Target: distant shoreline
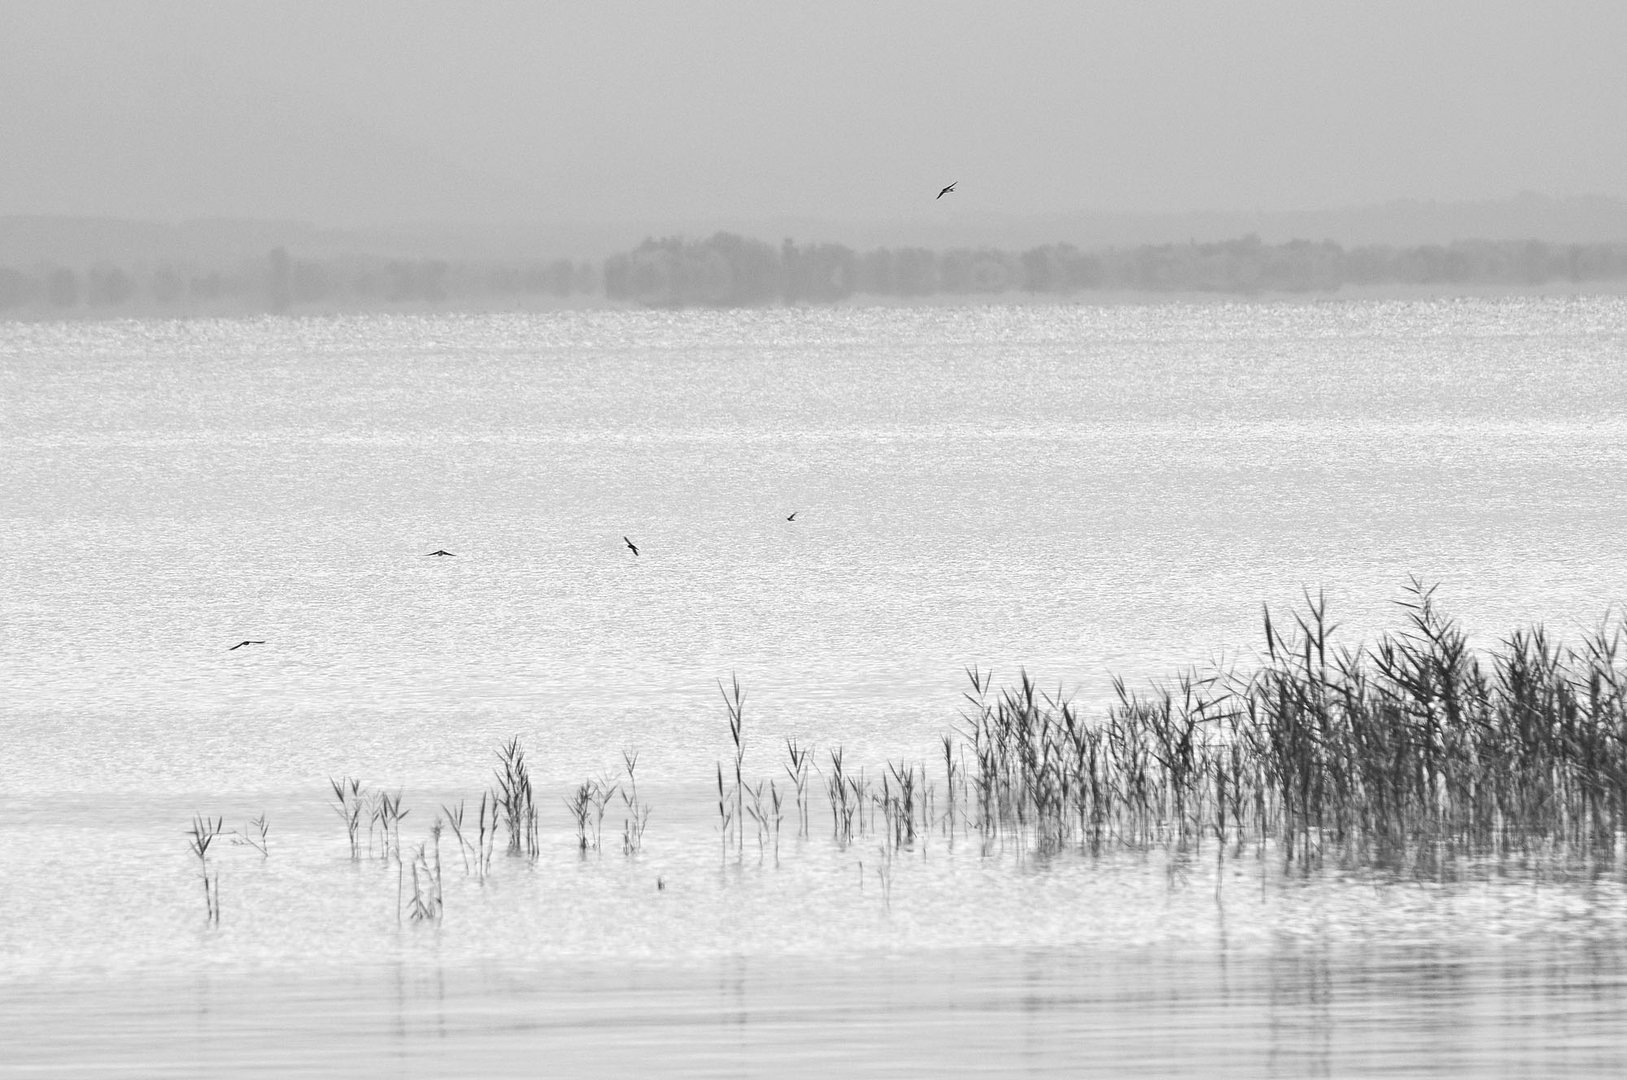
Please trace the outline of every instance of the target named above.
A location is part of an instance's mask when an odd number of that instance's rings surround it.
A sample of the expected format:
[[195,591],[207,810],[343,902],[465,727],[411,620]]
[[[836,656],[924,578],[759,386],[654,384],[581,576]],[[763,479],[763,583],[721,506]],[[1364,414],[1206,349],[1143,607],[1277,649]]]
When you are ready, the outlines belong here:
[[881,248],[859,251],[834,243],[767,242],[727,232],[705,238],[648,238],[635,248],[597,262],[566,259],[460,259],[355,253],[327,256],[279,247],[231,262],[34,263],[23,267],[0,265],[0,318],[239,317],[261,314],[538,311],[601,309],[757,309],[830,305],[903,307],[985,305],[1287,302],[1464,297],[1620,295],[1627,291],[1627,242],[1559,245],[1535,241],[1466,241],[1401,249],[1377,246],[1346,249],[1332,241],[1267,244],[1254,235],[1214,244],[1148,245],[1087,251],[1062,243],[1015,251],[990,248]]
[[1028,308],[1186,305],[1315,304],[1330,303],[1587,298],[1627,296],[1627,280],[1518,286],[1499,284],[1416,284],[1348,285],[1335,290],[1232,292],[1181,290],[1089,290],[1071,294],[998,292],[903,297],[862,293],[832,302],[757,305],[750,308],[732,305],[693,305],[677,308],[590,296],[525,303],[503,304],[416,301],[367,305],[296,304],[279,313],[248,305],[227,304],[179,308],[156,305],[130,305],[114,311],[34,309],[0,312],[0,323],[111,322],[130,320],[241,320],[267,318],[345,318],[362,316],[483,315],[524,315],[582,311],[740,310],[893,309],[996,307]]
[[1265,290],[1251,293],[1185,290],[1094,290],[1071,294],[1015,294],[1008,292],[952,296],[938,295],[908,298],[877,295],[863,295],[829,305],[798,305],[808,307],[963,307],[967,306],[1066,307],[1156,306],[1163,304],[1202,305],[1410,301],[1535,298],[1602,297],[1627,296],[1627,280],[1518,286],[1487,283],[1457,285],[1417,284],[1348,285],[1338,289],[1301,291]]

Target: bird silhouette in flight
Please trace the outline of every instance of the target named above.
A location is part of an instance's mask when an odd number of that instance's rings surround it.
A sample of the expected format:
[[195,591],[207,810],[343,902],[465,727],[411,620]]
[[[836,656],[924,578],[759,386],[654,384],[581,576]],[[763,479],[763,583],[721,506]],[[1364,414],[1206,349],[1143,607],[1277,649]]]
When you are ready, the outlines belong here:
[[228,649],[228,651],[233,651],[246,645],[252,645],[265,644],[265,640],[244,640]]
[[801,511],[795,511],[786,518],[787,521],[794,521],[797,515]]
[[953,192],[959,181],[956,181],[940,191],[936,197],[936,199],[941,199],[946,194]]
[[455,557],[453,553],[443,550],[436,550],[435,552],[427,553],[425,557],[436,556],[451,556]]
[[639,551],[637,547],[631,540],[624,536],[624,541],[626,545],[632,552],[634,556],[639,556]]

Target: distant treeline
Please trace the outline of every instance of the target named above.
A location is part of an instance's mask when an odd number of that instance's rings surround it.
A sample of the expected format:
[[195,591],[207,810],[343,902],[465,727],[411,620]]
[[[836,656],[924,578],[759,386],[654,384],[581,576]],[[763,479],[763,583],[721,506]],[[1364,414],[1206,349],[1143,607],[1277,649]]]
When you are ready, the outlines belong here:
[[1405,248],[1370,246],[1347,249],[1332,241],[1267,244],[1254,235],[1226,242],[1150,245],[1088,252],[1063,243],[1016,253],[993,249],[958,249],[940,252],[916,248],[880,249],[859,253],[837,244],[799,245],[789,240],[778,246],[725,233],[706,240],[647,240],[634,251],[607,259],[602,276],[607,297],[652,306],[797,304],[840,301],[856,295],[912,297],[1009,293],[1070,294],[1100,291],[1255,293],[1333,291],[1345,285],[1531,285],[1627,279],[1627,243],[1551,244],[1538,241],[1470,241]]
[[1535,241],[1460,241],[1448,245],[1343,247],[1331,241],[1266,244],[1254,235],[1226,242],[1150,245],[1085,251],[1063,243],[1016,253],[994,249],[881,248],[861,253],[839,244],[768,243],[723,232],[705,240],[652,239],[599,265],[571,260],[525,261],[420,259],[361,256],[299,258],[282,248],[227,268],[184,264],[0,267],[0,315],[356,310],[405,306],[524,308],[598,299],[654,307],[835,303],[859,296],[908,298],[1005,294],[1066,295],[1099,291],[1184,292],[1235,294],[1330,292],[1347,285],[1521,286],[1627,280],[1627,243],[1557,244]]
[[370,309],[395,306],[520,306],[568,301],[572,297],[603,295],[599,268],[591,263],[566,260],[510,262],[346,256],[317,259],[297,258],[278,247],[261,259],[247,260],[226,268],[170,262],[126,267],[100,263],[83,269],[48,265],[25,270],[0,266],[0,315],[82,311],[88,313],[227,313]]

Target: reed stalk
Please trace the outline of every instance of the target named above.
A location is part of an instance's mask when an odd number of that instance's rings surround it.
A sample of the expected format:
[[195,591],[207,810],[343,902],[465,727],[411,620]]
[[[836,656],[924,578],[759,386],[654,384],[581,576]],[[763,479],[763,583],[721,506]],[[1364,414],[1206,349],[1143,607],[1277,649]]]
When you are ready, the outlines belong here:
[[330,777],[330,784],[334,795],[336,812],[346,825],[352,862],[360,860],[360,825],[369,797],[360,781],[346,776],[336,781]]
[[629,754],[624,749],[623,760],[628,783],[621,789],[624,811],[623,836],[623,853],[629,855],[638,854],[642,847],[643,837],[652,808],[639,799],[636,781],[636,768],[639,754],[635,751]]
[[263,812],[260,816],[250,820],[244,828],[234,832],[232,842],[235,844],[248,846],[258,851],[264,858],[268,857],[268,839],[269,825]]
[[794,790],[798,824],[798,835],[805,838],[808,834],[808,820],[807,787],[812,755],[811,748],[800,748],[795,737],[787,737],[785,744],[787,759],[786,772]]
[[380,837],[380,860],[386,862],[393,858],[397,864],[401,864],[401,853],[399,829],[401,820],[411,812],[402,807],[402,796],[399,790],[394,794],[382,790],[375,793],[371,800],[369,834],[370,840],[376,826]]
[[[407,906],[409,918],[414,922],[441,922],[444,915],[444,894],[442,886],[442,870],[439,844],[443,823],[438,817],[431,828],[431,840],[418,845],[411,861],[412,894]],[[427,850],[432,843],[433,859]]]
[[218,925],[220,920],[220,905],[218,868],[211,879],[210,847],[223,830],[223,818],[210,819],[196,814],[189,834],[190,838],[189,849],[197,859],[206,902],[206,918],[209,925]]
[[[735,803],[733,819],[737,824],[743,822],[745,818],[743,767],[744,748],[743,735],[743,712],[744,696],[737,675],[731,675],[732,691],[724,688],[720,680],[718,684],[725,704],[734,752],[733,766],[734,776],[733,794]],[[743,830],[736,828],[737,857],[743,858]]]

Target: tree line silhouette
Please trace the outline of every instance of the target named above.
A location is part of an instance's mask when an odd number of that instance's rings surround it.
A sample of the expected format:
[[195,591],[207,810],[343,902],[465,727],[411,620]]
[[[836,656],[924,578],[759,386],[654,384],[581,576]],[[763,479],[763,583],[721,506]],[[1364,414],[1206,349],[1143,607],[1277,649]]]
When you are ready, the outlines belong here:
[[729,234],[719,234],[707,240],[653,239],[604,263],[605,296],[649,306],[736,306],[836,302],[858,295],[914,297],[1019,293],[1065,295],[1099,291],[1190,292],[1239,294],[1333,291],[1347,285],[1533,285],[1627,279],[1627,243],[1553,244],[1540,241],[1459,241],[1448,245],[1343,247],[1333,241],[1268,244],[1253,236],[1216,243],[1163,244],[1084,251],[1070,244],[1054,244],[1017,253],[988,248],[935,251],[911,247],[878,249],[860,253],[836,244],[799,245],[787,240],[779,247]]
[[0,267],[0,315],[133,312],[201,312],[361,310],[401,306],[520,308],[595,300],[650,307],[799,305],[842,302],[855,297],[923,298],[931,296],[1068,295],[1115,291],[1236,294],[1333,292],[1346,285],[1521,286],[1627,280],[1627,242],[1562,244],[1539,241],[1464,240],[1445,245],[1344,247],[1332,241],[1269,244],[1252,235],[1225,242],[1147,245],[1085,250],[1063,243],[1014,252],[990,248],[882,248],[861,252],[836,243],[768,243],[726,232],[705,239],[655,238],[597,263],[570,260],[416,259],[355,255],[302,259],[282,248],[228,267],[179,264]]
[[222,267],[183,262],[167,262],[126,267],[102,263],[79,269],[52,264],[25,269],[0,266],[0,317],[12,314],[116,311],[120,308],[159,313],[220,313],[371,309],[413,305],[442,306],[481,302],[499,306],[554,302],[602,294],[598,268],[590,263],[562,259],[519,262],[392,258],[352,255],[324,258],[296,258],[283,248],[275,248],[265,256]]

